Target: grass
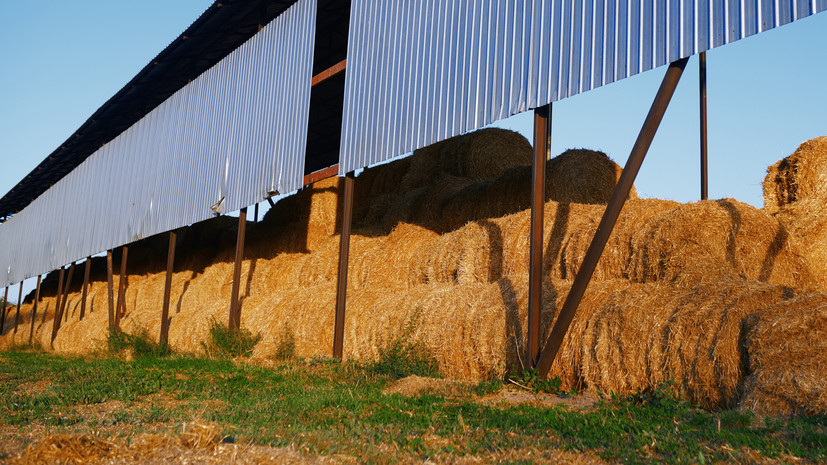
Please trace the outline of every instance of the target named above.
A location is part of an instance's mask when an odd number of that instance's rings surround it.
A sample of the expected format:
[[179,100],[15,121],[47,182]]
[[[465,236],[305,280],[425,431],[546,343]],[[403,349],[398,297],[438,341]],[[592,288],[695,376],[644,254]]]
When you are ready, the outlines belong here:
[[[182,423],[197,419],[219,423],[225,435],[235,441],[278,446],[294,444],[313,454],[347,453],[368,462],[389,463],[401,452],[418,461],[533,449],[542,452],[562,449],[585,452],[626,463],[684,463],[733,462],[754,454],[774,458],[790,455],[814,462],[827,460],[827,420],[823,417],[772,419],[734,411],[708,412],[694,408],[664,388],[631,396],[606,399],[588,411],[522,406],[504,408],[477,403],[475,391],[494,392],[502,387],[490,382],[481,384],[463,396],[446,398],[429,394],[410,398],[382,394],[382,390],[397,375],[354,363],[337,363],[328,359],[293,360],[266,367],[226,360],[173,356],[164,358],[148,355],[131,360],[61,357],[30,351],[13,351],[0,354],[0,427],[19,434],[42,425],[55,432],[97,430],[110,424],[133,425],[137,433],[153,426],[178,431]],[[102,419],[91,417],[84,409],[116,400],[123,407]]]

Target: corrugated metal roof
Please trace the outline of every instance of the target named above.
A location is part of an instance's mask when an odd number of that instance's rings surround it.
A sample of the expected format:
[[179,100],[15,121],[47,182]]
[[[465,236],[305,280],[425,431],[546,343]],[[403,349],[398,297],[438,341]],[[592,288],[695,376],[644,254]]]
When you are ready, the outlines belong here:
[[399,156],[421,147],[476,129],[520,112],[535,108],[790,22],[827,9],[827,0],[412,0],[389,2],[353,0],[352,8],[339,169],[342,174]]
[[0,225],[0,261],[6,268],[0,270],[0,281],[4,286],[46,272],[83,257],[211,217],[214,210],[228,212],[261,201],[274,192],[286,193],[302,187],[315,31],[317,0],[300,0],[232,53],[170,97],[91,156],[16,215]]

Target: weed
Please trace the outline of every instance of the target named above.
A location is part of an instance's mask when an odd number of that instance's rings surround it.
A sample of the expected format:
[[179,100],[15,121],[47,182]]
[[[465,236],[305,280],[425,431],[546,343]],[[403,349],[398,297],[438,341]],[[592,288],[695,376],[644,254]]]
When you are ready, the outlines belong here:
[[207,355],[211,357],[222,358],[250,357],[256,344],[259,342],[262,336],[258,332],[255,336],[248,330],[241,328],[231,332],[228,328],[213,319],[210,324],[209,333],[209,338],[206,343],[202,343],[202,347]]
[[412,375],[439,377],[439,367],[436,359],[428,348],[421,342],[412,340],[414,330],[420,314],[416,312],[406,324],[401,333],[393,337],[383,346],[378,348],[379,358],[375,362],[368,364],[370,370],[377,374],[389,376],[396,379]]
[[494,380],[488,381],[481,381],[473,387],[473,392],[479,396],[483,396],[489,394],[493,394],[498,392],[502,390],[503,385],[500,381]]
[[278,360],[285,360],[293,358],[295,354],[295,337],[290,327],[286,324],[285,324],[279,336],[279,339],[275,349],[274,357]]
[[552,394],[569,394],[561,390],[562,382],[559,377],[547,379],[540,377],[536,368],[531,368],[523,371],[521,376],[516,379],[513,378],[510,380],[521,386],[528,388],[534,392],[540,392]]
[[112,353],[118,353],[129,350],[134,357],[144,357],[148,356],[155,357],[162,357],[170,355],[172,352],[167,344],[156,343],[146,330],[142,330],[135,334],[129,334],[118,329],[110,332],[107,342],[107,346]]

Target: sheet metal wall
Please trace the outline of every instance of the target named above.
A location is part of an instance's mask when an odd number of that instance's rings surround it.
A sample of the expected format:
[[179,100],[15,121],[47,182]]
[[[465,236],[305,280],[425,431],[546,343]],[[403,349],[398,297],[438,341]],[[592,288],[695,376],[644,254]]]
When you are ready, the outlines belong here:
[[221,211],[230,212],[263,200],[272,192],[286,193],[302,187],[315,32],[316,0],[301,0],[232,53],[165,101],[141,120],[99,150],[23,210],[0,225],[0,284],[7,285],[54,269],[87,256],[214,216],[211,207],[219,203]]
[[353,0],[351,17],[340,164],[340,174],[374,164],[519,113],[790,22],[827,9],[827,0],[402,0],[392,1]]

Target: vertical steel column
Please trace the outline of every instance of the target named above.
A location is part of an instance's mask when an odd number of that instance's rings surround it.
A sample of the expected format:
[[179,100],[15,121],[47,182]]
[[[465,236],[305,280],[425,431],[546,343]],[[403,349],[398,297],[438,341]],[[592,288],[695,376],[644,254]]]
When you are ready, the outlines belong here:
[[59,310],[61,306],[64,282],[65,273],[65,269],[61,266],[60,272],[58,276],[58,287],[55,305],[54,315],[54,319],[57,319],[59,315]]
[[88,291],[88,284],[90,275],[91,257],[87,257],[85,265],[84,276],[84,280],[82,290],[82,294],[81,307],[80,311],[79,320],[84,319],[86,306]]
[[0,335],[4,334],[3,333],[5,323],[6,313],[6,308],[8,304],[8,287],[5,287],[3,302],[3,306],[0,310]]
[[[66,305],[68,301],[68,297],[71,283],[72,282],[75,265],[74,263],[71,263],[68,273],[66,283],[64,284],[63,293],[60,310],[61,319],[64,321],[68,320],[68,312],[65,311]],[[58,328],[60,325],[59,321]]]
[[341,360],[343,355],[343,338],[345,318],[347,284],[348,276],[349,245],[350,241],[352,218],[353,197],[354,185],[354,176],[352,171],[343,178],[343,210],[340,243],[340,249],[337,282],[337,289],[333,345],[333,357],[337,359]]
[[122,252],[118,291],[118,298],[115,313],[115,326],[120,329],[120,322],[121,318],[125,313],[125,300],[126,270],[128,255],[128,246],[121,246]]
[[707,134],[707,97],[706,74],[706,52],[701,52],[699,58],[700,115],[700,151],[701,158],[700,162],[701,170],[701,200],[708,200],[708,157]]
[[[59,289],[62,289],[62,292],[60,302],[56,307],[52,331],[51,342],[53,342],[61,326],[61,322],[65,313],[65,307],[68,300],[69,288],[72,279],[74,267],[74,262],[70,266],[66,282],[59,284]],[[64,275],[61,272],[61,277]]]
[[111,249],[107,251],[107,280],[108,302],[108,320],[110,333],[116,331],[114,304],[113,291],[113,273],[112,252]]
[[14,323],[14,333],[16,334],[18,326],[20,313],[20,309],[22,304],[22,291],[23,281],[21,281],[19,287],[19,291],[18,300],[15,318]]
[[173,273],[174,259],[176,244],[176,234],[174,231],[170,231],[170,235],[165,283],[164,297],[162,311],[159,343],[166,346],[168,343],[169,319],[169,309],[172,279]]
[[36,287],[35,297],[32,310],[30,330],[29,343],[31,346],[33,339],[33,335],[35,324],[36,312],[37,312],[40,295],[41,283],[42,275],[38,275]]
[[60,312],[64,283],[65,269],[61,266],[60,271],[58,278],[58,291],[57,295],[53,320],[53,324],[51,336],[50,341],[50,346],[53,346],[53,341],[55,340],[59,326],[60,326],[60,320],[62,316]]
[[551,104],[534,109],[534,154],[532,172],[532,186],[530,240],[529,286],[527,331],[528,343],[527,365],[530,369],[535,366],[540,350],[540,330],[542,299],[543,261],[543,241],[546,162],[549,156],[550,148],[550,124]]
[[608,239],[632,187],[633,183],[686,65],[688,59],[684,58],[670,64],[665,76],[621,175],[604,212],[603,216],[576,276],[566,299],[539,359],[538,370],[541,377],[547,376],[570,325]]
[[233,331],[240,328],[240,316],[239,297],[241,269],[243,259],[245,232],[246,234],[246,223],[247,207],[240,209],[236,251],[234,263],[233,283],[229,319],[229,330]]
[[259,218],[259,203],[256,203],[254,209],[254,222],[257,223]]

